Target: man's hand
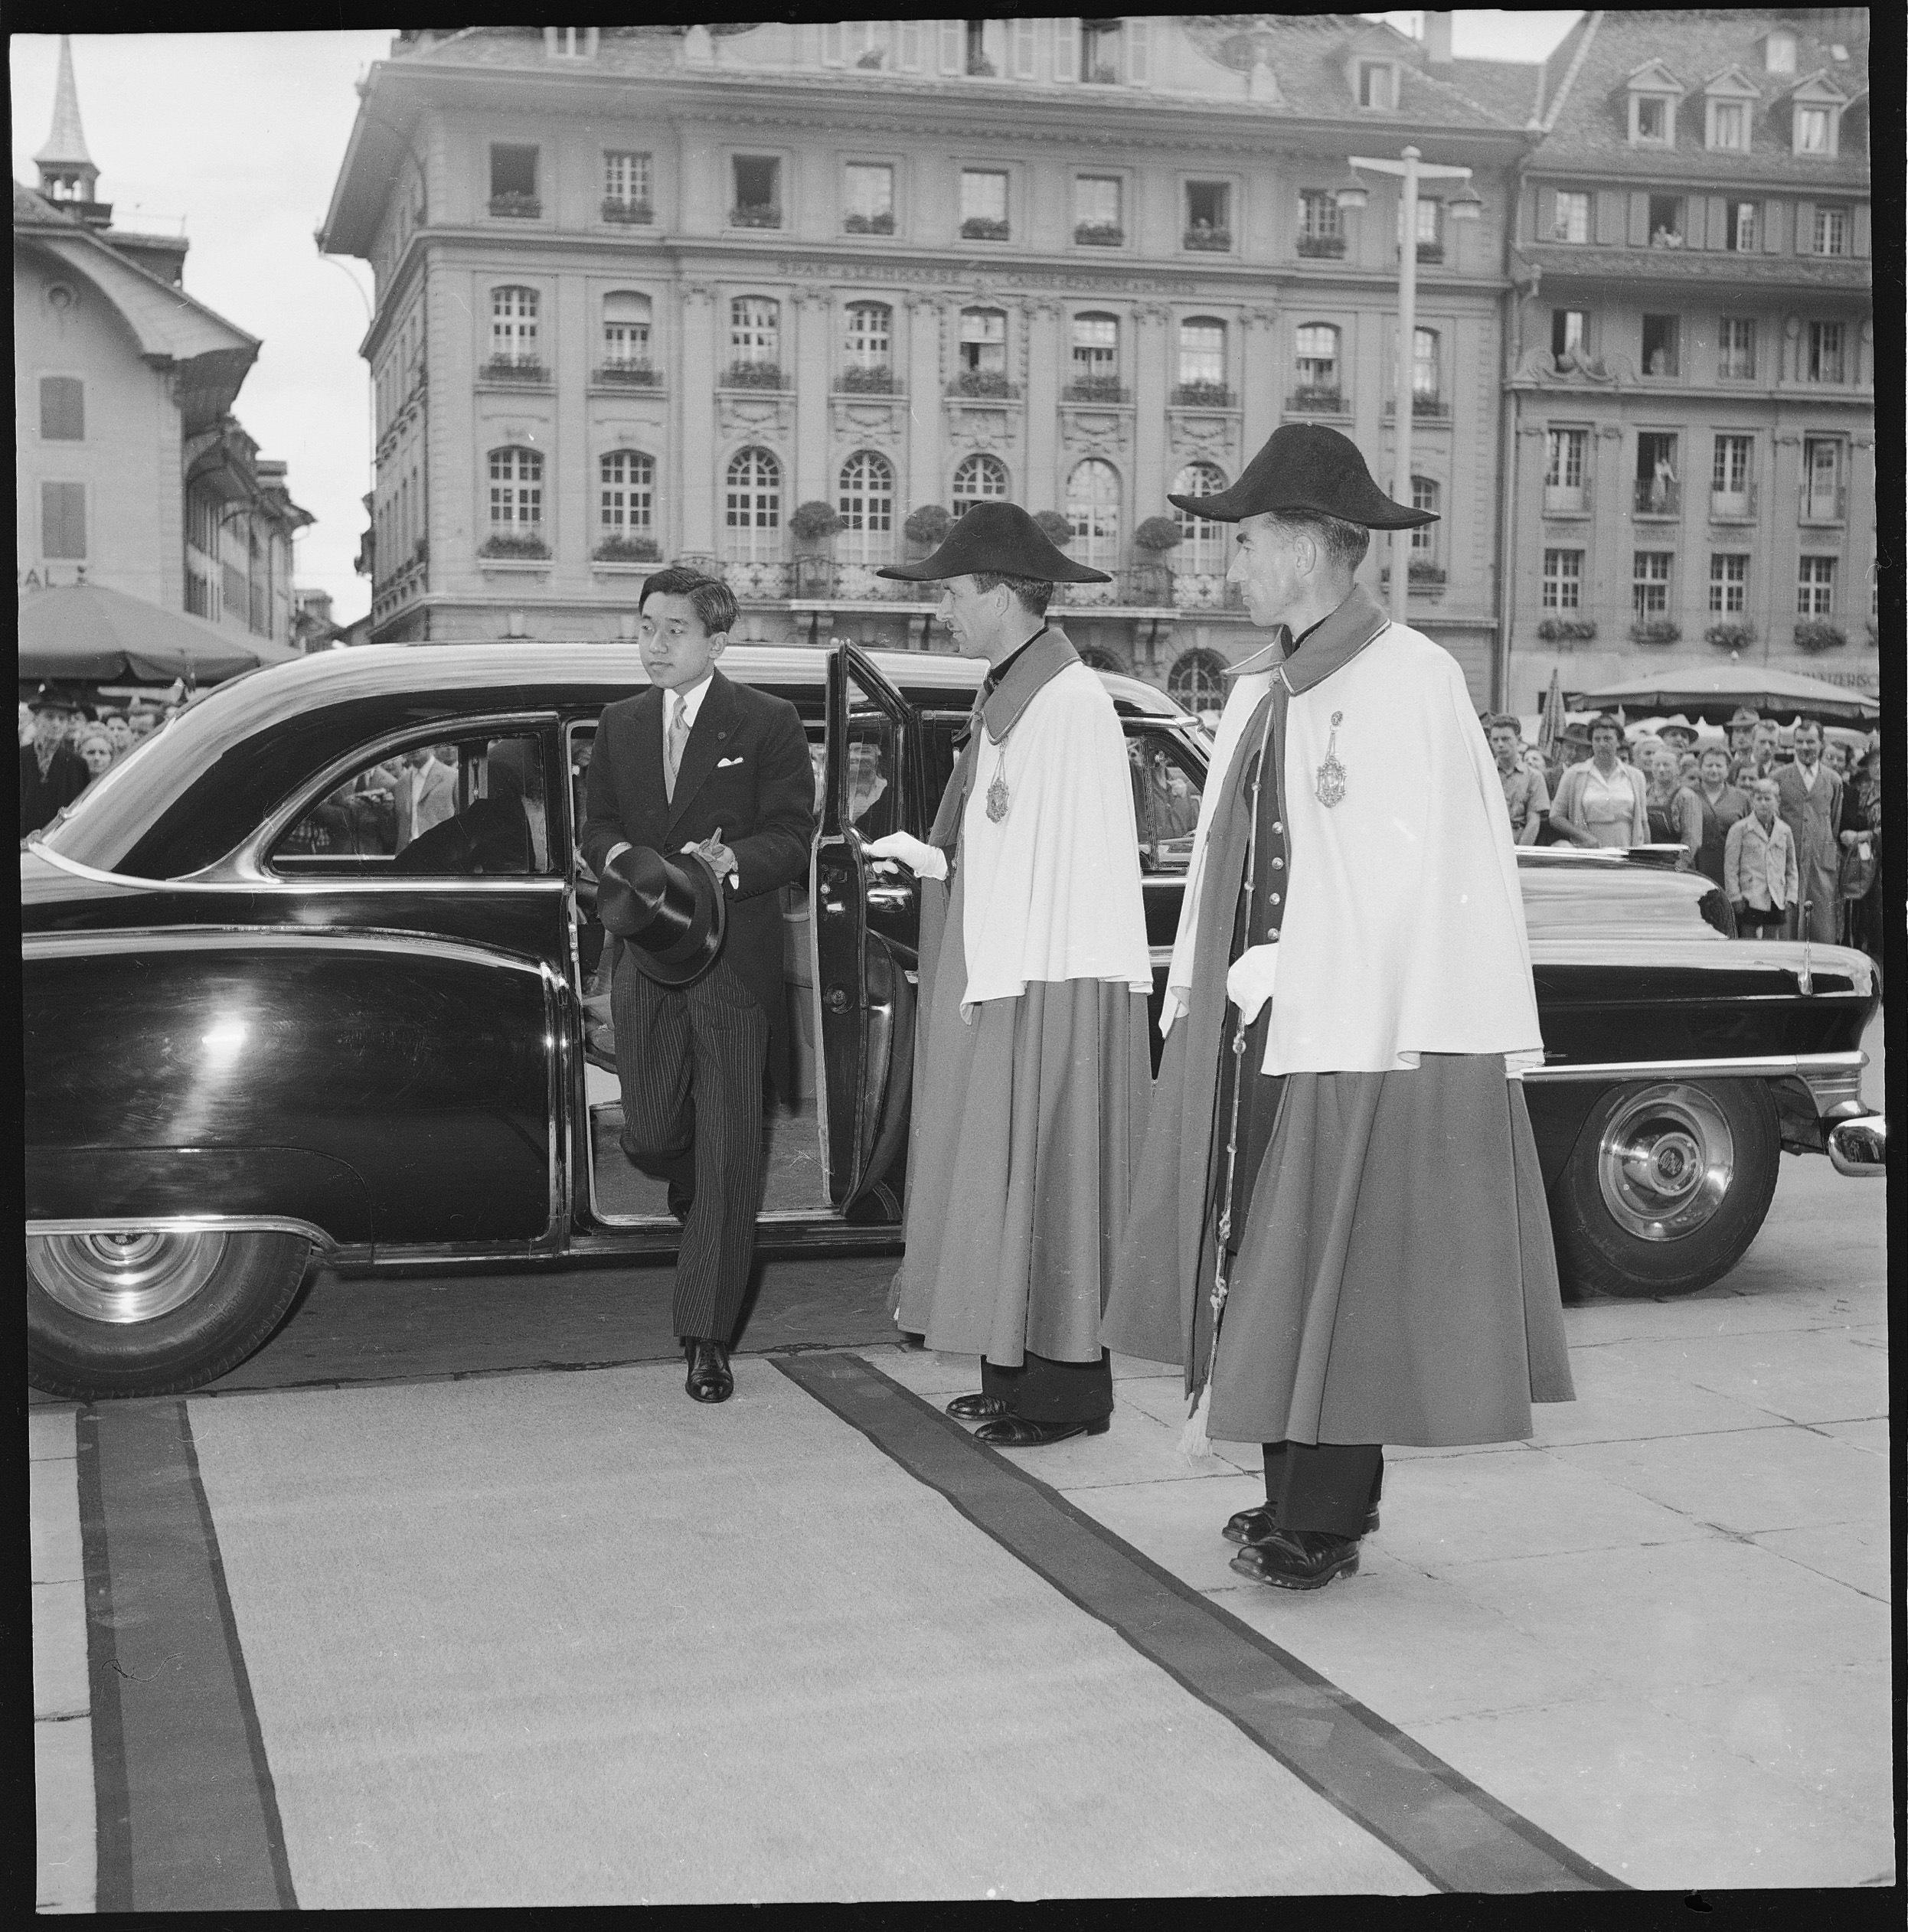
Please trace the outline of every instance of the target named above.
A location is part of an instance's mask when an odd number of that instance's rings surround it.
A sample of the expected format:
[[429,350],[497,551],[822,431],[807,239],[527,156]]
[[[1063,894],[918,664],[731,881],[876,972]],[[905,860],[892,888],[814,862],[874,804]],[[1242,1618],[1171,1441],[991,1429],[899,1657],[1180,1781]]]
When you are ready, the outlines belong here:
[[867,844],[864,850],[873,857],[897,860],[908,866],[916,876],[943,880],[947,877],[949,869],[946,854],[939,849],[904,832],[897,831]]
[[719,881],[728,877],[733,886],[737,864],[732,850],[721,842],[722,828],[719,826],[710,837],[698,844],[687,844],[681,849],[684,853],[693,853],[704,859]]
[[1279,948],[1276,942],[1249,948],[1230,968],[1226,981],[1228,997],[1239,1007],[1243,1023],[1253,1023],[1266,1001],[1272,997],[1276,981]]

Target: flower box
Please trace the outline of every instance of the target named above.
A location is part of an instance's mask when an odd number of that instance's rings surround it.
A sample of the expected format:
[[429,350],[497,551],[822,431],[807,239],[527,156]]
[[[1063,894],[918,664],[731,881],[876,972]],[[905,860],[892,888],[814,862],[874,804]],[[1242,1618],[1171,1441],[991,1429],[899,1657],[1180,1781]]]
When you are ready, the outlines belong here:
[[1114,377],[1094,376],[1077,379],[1064,387],[1062,400],[1067,402],[1122,403],[1129,400],[1129,393]]
[[548,370],[538,361],[513,357],[493,357],[482,366],[481,374],[486,380],[542,384],[548,380]]
[[646,363],[626,362],[605,364],[595,372],[595,380],[600,384],[636,388],[657,388],[662,387],[661,374],[652,365]]
[[1223,383],[1201,381],[1178,384],[1173,391],[1173,403],[1176,406],[1224,408],[1233,406],[1234,393]]
[[770,204],[750,204],[733,206],[730,211],[729,221],[731,227],[761,229],[776,229],[782,226],[782,212],[779,206]]
[[1416,245],[1416,259],[1420,263],[1440,263],[1445,259],[1445,249],[1442,242],[1420,240]]
[[530,560],[547,560],[551,553],[541,537],[501,534],[491,536],[479,548],[480,557]]
[[1633,642],[1652,645],[1668,645],[1680,641],[1681,638],[1680,626],[1673,620],[1665,618],[1638,618],[1630,625],[1629,635]]
[[961,397],[977,397],[1011,398],[1018,395],[1018,389],[1003,373],[991,370],[962,370],[951,386],[951,393]]
[[890,235],[894,232],[894,220],[892,212],[870,216],[855,214],[845,217],[844,227],[845,233]]
[[516,218],[538,218],[541,211],[540,198],[535,195],[519,191],[512,191],[492,195],[488,202],[488,212],[493,216]]
[[1232,237],[1230,230],[1217,228],[1197,229],[1188,229],[1183,235],[1183,246],[1189,250],[1215,252],[1229,252],[1232,246]]
[[1345,253],[1345,237],[1336,235],[1311,235],[1302,233],[1298,238],[1297,253],[1302,257],[1341,258]]
[[601,217],[606,221],[627,225],[647,225],[653,221],[652,205],[645,202],[629,202],[606,197],[601,204]]
[[1407,583],[1444,584],[1446,581],[1446,569],[1426,560],[1412,560],[1407,566]]
[[1116,223],[1079,223],[1073,230],[1073,239],[1078,245],[1114,246],[1123,245],[1123,228]]
[[1005,241],[1009,239],[1009,224],[1005,219],[975,216],[965,218],[961,224],[960,233],[962,239]]
[[836,383],[837,390],[845,393],[890,394],[896,393],[896,380],[893,370],[887,366],[854,365],[845,367],[839,374]]
[[1317,387],[1303,387],[1290,393],[1288,399],[1288,407],[1294,411],[1308,413],[1340,414],[1344,413],[1343,393],[1339,389]]
[[1704,634],[1706,642],[1717,648],[1738,651],[1751,647],[1756,639],[1753,626],[1742,623],[1721,622],[1709,626]]
[[785,387],[782,372],[778,363],[760,361],[738,361],[730,364],[723,374],[720,386],[727,388],[782,390]]
[[1583,618],[1547,618],[1537,625],[1536,635],[1544,641],[1593,641],[1598,633],[1595,621]]
[[593,553],[593,560],[606,563],[645,563],[660,561],[659,545],[652,537],[609,537],[598,544]]
[[1794,641],[1799,648],[1812,653],[1846,645],[1846,633],[1835,624],[1818,618],[1799,621],[1794,628]]

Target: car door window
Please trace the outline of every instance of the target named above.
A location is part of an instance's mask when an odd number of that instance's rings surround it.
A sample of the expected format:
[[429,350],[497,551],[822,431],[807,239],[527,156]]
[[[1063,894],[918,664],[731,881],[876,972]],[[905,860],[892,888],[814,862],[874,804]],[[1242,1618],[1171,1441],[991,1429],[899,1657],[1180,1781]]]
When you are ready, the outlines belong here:
[[551,871],[549,822],[541,746],[537,736],[484,734],[394,749],[365,761],[342,781],[308,804],[273,847],[269,861],[272,870],[286,876],[544,876]]
[[1142,873],[1183,873],[1187,869],[1201,804],[1202,778],[1196,764],[1172,733],[1155,726],[1128,727],[1127,742]]

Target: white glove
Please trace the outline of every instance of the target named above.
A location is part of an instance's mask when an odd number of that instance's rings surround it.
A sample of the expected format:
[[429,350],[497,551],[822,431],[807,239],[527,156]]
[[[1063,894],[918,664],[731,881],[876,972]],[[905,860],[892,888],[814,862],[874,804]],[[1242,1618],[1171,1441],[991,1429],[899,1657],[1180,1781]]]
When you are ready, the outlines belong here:
[[1275,943],[1250,947],[1230,968],[1227,977],[1227,996],[1240,1010],[1244,1023],[1251,1024],[1274,990],[1279,947]]
[[906,833],[897,831],[867,844],[864,850],[872,857],[897,860],[907,865],[916,876],[945,880],[949,870],[944,852]]

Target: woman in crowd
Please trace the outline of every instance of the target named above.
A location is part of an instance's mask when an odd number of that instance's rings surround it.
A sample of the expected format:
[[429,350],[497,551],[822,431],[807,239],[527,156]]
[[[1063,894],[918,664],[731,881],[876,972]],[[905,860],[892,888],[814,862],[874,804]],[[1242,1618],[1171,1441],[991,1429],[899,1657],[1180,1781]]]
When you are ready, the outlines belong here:
[[1607,713],[1597,715],[1589,726],[1592,756],[1588,762],[1570,767],[1563,773],[1550,811],[1550,825],[1564,840],[1580,847],[1624,848],[1648,843],[1648,827],[1642,775],[1619,759],[1623,729],[1616,716]]
[[83,798],[113,765],[116,755],[110,736],[103,724],[91,724],[83,726],[76,747],[89,773],[87,784],[79,796]]
[[1724,857],[1729,831],[1751,810],[1747,795],[1729,782],[1730,757],[1725,746],[1713,746],[1703,751],[1699,759],[1699,782],[1694,793],[1700,821],[1700,834],[1694,853],[1694,867],[1720,886],[1724,884]]
[[1869,953],[1879,972],[1882,961],[1885,910],[1881,863],[1881,752],[1879,732],[1872,736],[1843,792],[1838,831],[1845,881],[1852,866],[1858,866],[1864,847],[1874,864],[1864,891],[1845,900],[1848,944]]
[[1702,816],[1696,797],[1680,780],[1678,753],[1672,746],[1661,742],[1639,754],[1638,763],[1646,778],[1645,804],[1650,843],[1680,845],[1684,849],[1679,869],[1689,869],[1702,836]]
[[1851,762],[1849,747],[1841,739],[1825,737],[1822,749],[1821,762],[1847,781],[1851,772]]

